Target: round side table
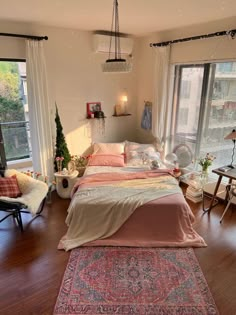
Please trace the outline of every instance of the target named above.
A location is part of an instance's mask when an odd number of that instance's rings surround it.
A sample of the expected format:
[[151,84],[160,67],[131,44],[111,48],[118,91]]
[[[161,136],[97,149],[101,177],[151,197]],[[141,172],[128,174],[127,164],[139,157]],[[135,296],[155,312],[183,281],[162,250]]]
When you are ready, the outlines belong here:
[[56,179],[56,187],[57,193],[61,198],[65,199],[70,198],[70,195],[75,182],[77,180],[78,172],[79,171],[75,171],[71,174],[67,174],[65,175],[61,173],[54,173],[54,175]]

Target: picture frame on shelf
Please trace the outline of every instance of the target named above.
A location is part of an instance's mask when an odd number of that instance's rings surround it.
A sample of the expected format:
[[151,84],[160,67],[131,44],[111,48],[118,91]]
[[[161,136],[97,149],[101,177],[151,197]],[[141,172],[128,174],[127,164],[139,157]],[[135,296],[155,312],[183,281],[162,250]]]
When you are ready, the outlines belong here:
[[102,110],[101,106],[101,102],[87,102],[87,118],[92,118],[94,117],[94,113]]

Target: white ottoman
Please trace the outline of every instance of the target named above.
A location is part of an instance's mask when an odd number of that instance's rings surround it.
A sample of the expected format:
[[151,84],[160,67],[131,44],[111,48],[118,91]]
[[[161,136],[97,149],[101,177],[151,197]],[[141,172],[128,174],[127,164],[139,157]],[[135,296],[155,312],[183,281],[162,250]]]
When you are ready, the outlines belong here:
[[65,199],[70,198],[70,195],[75,182],[76,182],[78,174],[78,171],[75,171],[71,174],[64,175],[61,173],[54,173],[54,175],[56,179],[56,187],[57,193],[60,197]]

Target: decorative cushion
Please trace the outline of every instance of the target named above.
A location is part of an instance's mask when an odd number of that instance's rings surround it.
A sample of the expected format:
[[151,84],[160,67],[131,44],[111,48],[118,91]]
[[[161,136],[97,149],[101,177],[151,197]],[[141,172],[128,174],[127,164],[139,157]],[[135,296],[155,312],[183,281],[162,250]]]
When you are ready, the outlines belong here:
[[120,154],[95,154],[90,157],[88,164],[88,166],[110,166],[119,167],[123,167],[125,166],[124,159],[124,155]]
[[126,162],[128,166],[137,166],[145,164],[151,164],[151,163],[153,160],[160,161],[161,163],[160,154],[159,152],[140,151],[142,152],[134,151],[129,151],[126,156]]
[[5,178],[0,177],[0,196],[8,197],[12,198],[16,198],[22,195],[21,194],[18,184],[17,180],[16,175],[14,175],[10,177],[3,177]]
[[155,145],[149,144],[141,144],[133,142],[126,142],[125,148],[125,152],[127,155],[130,151],[143,152],[156,152],[156,150],[154,146]]
[[123,142],[121,143],[94,143],[94,154],[105,154],[103,153],[112,154],[122,154],[124,153],[124,149],[125,143]]

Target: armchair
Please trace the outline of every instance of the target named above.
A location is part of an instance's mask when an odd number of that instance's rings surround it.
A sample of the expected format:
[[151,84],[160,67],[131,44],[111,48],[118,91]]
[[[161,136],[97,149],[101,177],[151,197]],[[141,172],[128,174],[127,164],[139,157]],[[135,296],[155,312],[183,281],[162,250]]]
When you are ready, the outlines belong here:
[[42,212],[46,198],[47,192],[48,192],[48,188],[47,184],[43,182],[30,177],[13,169],[5,170],[4,177],[11,177],[12,175],[16,175],[18,185],[20,190],[22,194],[20,197],[14,198],[7,197],[3,196],[0,196],[0,211],[7,212],[7,215],[3,217],[0,221],[1,222],[8,218],[9,216],[13,216],[16,220],[22,232],[23,230],[23,226],[21,213],[28,213],[35,217],[39,215]]

